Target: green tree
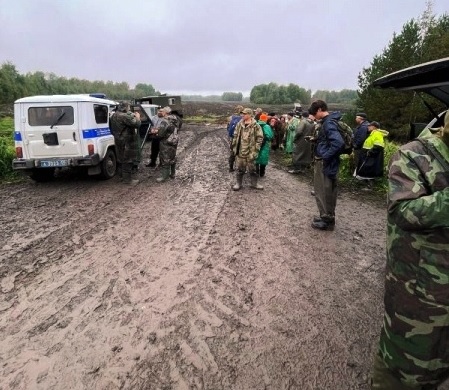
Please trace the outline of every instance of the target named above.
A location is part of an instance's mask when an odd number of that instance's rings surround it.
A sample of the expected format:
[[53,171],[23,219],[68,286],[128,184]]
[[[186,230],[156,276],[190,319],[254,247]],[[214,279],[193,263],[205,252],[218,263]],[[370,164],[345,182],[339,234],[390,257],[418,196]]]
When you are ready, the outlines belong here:
[[[421,122],[426,123],[431,119],[431,115],[422,103],[420,97],[412,92],[401,92],[389,90],[381,90],[372,87],[372,82],[378,78],[401,69],[429,61],[449,56],[449,18],[446,13],[437,19],[432,11],[432,3],[428,0],[426,9],[418,21],[413,19],[404,25],[400,34],[394,34],[392,39],[382,53],[374,57],[369,67],[362,70],[358,77],[359,93],[358,106],[365,111],[371,119],[380,121],[383,126],[389,130],[392,138],[403,140],[408,138],[409,122]],[[438,108],[439,103],[428,97],[422,97]]]
[[243,95],[240,91],[239,93],[233,92],[224,92],[222,95],[221,100],[226,101],[237,101],[241,102],[243,99]]
[[8,61],[1,66],[0,71],[0,104],[6,104],[14,102],[15,100],[24,96],[25,89],[24,86],[24,77],[19,74],[13,64]]
[[287,104],[300,101],[302,103],[308,104],[311,99],[311,91],[300,87],[297,85],[291,83],[287,86],[278,84],[271,82],[272,83],[258,85],[253,87],[250,94],[250,101],[255,104]]

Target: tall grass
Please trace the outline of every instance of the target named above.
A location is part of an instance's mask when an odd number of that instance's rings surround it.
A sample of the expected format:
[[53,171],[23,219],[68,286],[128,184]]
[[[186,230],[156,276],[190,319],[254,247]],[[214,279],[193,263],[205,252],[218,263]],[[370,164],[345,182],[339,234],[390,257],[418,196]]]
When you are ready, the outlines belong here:
[[15,153],[13,137],[14,127],[13,118],[10,117],[0,118],[0,180],[5,180],[15,178],[17,175],[13,172],[12,167],[12,161],[15,156]]
[[[340,160],[339,181],[344,185],[355,187],[360,187],[366,184],[362,181],[360,182],[353,177],[354,167],[353,160],[353,156],[341,155]],[[399,144],[385,140],[384,157],[384,177],[375,179],[374,184],[374,189],[379,192],[386,193],[388,186],[387,175],[389,162],[393,154],[397,151],[400,146]]]

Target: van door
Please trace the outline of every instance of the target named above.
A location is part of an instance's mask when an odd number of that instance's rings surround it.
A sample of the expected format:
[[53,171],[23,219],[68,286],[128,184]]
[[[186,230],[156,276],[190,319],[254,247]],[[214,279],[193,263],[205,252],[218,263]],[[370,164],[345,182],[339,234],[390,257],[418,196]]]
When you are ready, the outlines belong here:
[[55,157],[72,157],[81,155],[81,146],[78,129],[79,123],[78,107],[77,103],[66,102],[62,103],[48,103],[36,104],[30,103],[24,104],[24,110],[23,110],[25,126],[24,137],[24,145],[28,152],[30,158]]

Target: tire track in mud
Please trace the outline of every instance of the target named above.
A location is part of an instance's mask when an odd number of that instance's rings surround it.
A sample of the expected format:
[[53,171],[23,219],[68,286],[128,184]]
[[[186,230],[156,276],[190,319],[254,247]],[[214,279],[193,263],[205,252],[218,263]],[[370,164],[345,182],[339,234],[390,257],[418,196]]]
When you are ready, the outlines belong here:
[[[171,244],[170,251],[175,253],[183,249],[188,259],[196,258],[202,247],[207,245],[207,235],[214,224],[213,220],[222,208],[216,196],[216,186],[222,187],[223,180],[210,175],[210,169],[202,162],[189,162],[187,157],[187,166],[191,164],[194,178],[191,191],[181,190],[179,196],[175,190],[169,201],[183,207],[182,219],[178,221],[176,229],[166,229],[157,225],[179,218],[179,211],[170,211],[170,207],[166,207],[167,212],[155,224],[160,230],[144,229],[144,225],[135,222],[154,216],[154,210],[137,209],[125,218],[108,205],[107,210],[85,210],[85,221],[76,220],[38,240],[39,245],[29,247],[38,250],[39,246],[50,248],[63,240],[64,235],[69,236],[69,243],[60,248],[60,253],[65,253],[59,264],[51,263],[47,269],[35,269],[34,279],[19,278],[14,282],[9,282],[11,292],[16,294],[17,301],[22,301],[16,284],[47,283],[46,291],[35,294],[28,294],[28,303],[37,300],[46,302],[31,309],[23,302],[11,306],[17,321],[1,327],[9,336],[3,340],[6,344],[17,346],[13,349],[6,348],[5,356],[10,360],[20,361],[19,356],[27,353],[27,348],[16,348],[20,343],[18,339],[25,333],[38,345],[41,336],[48,341],[49,332],[54,343],[46,347],[45,355],[57,354],[68,359],[71,341],[75,344],[82,344],[82,338],[89,339],[98,334],[93,325],[108,313],[109,320],[111,308],[119,302],[129,305],[132,298],[131,285],[137,278],[149,276],[145,281],[136,281],[133,292],[138,292],[140,287],[145,291],[148,281],[158,283],[159,278],[165,282],[161,275],[172,270],[169,264],[158,270],[152,269],[153,261],[157,264],[157,249]],[[117,260],[124,260],[123,272],[118,271],[120,264],[98,264],[99,250],[94,242],[100,242],[99,235],[103,244],[102,257],[114,256],[115,251],[126,246]],[[57,384],[56,378],[50,379],[48,372],[63,372],[63,368],[57,363],[44,368],[39,380],[47,385]],[[105,292],[98,288],[98,267],[104,274],[113,269],[114,278],[108,274],[109,287]],[[85,356],[83,367],[84,371],[98,373],[104,366]],[[158,307],[157,298],[145,297],[144,302],[150,302],[154,313],[163,314],[165,310],[166,300]],[[132,246],[131,240],[135,240],[153,251],[143,262],[138,248]],[[129,318],[123,323],[131,323],[134,319],[133,308],[126,313],[123,309],[115,314]],[[197,217],[200,206],[205,206],[209,216],[214,216],[212,220]],[[219,158],[220,151],[210,149],[212,166]],[[176,268],[182,267],[185,262],[176,255],[174,259]],[[171,246],[187,231],[187,238],[178,246]],[[169,279],[182,280],[180,273],[175,272]],[[19,367],[12,364],[6,372],[12,374]],[[156,194],[153,200],[156,204],[165,194]],[[144,191],[140,189],[137,194],[133,194],[131,198],[138,199]],[[123,346],[118,347],[113,346],[110,351],[124,350]],[[226,186],[221,196],[225,197],[230,187]],[[76,233],[81,225],[85,228],[82,234]],[[72,364],[73,372],[80,374],[76,368],[76,364]],[[21,330],[16,338],[13,328]],[[104,227],[100,233],[96,230],[99,225]],[[33,365],[29,361],[21,362],[28,366]],[[123,233],[137,230],[137,234]],[[121,229],[120,233],[115,229],[118,224]],[[117,378],[109,379],[116,384]],[[72,237],[67,234],[72,229]],[[137,277],[134,267],[139,271]],[[184,172],[180,169],[181,179]],[[78,355],[83,355],[81,351],[77,351]],[[81,291],[78,286],[85,286]],[[83,264],[83,269],[77,264]]]
[[[226,130],[186,125],[180,135],[177,178],[161,184],[154,182],[158,171],[140,168],[138,176],[142,183],[133,188],[124,187],[114,179],[108,182],[80,181],[60,181],[47,185],[18,187],[12,200],[0,192],[0,198],[17,207],[17,219],[0,225],[6,233],[5,242],[27,239],[28,245],[1,251],[1,288],[8,299],[0,301],[0,387],[15,389],[29,388],[150,389],[367,389],[366,376],[374,340],[380,323],[381,280],[379,269],[385,262],[380,254],[375,259],[362,252],[357,237],[363,238],[354,219],[362,208],[372,221],[380,221],[373,228],[376,233],[384,224],[376,209],[345,198],[349,212],[343,213],[335,232],[315,232],[308,228],[316,206],[307,183],[295,180],[272,164],[268,166],[264,192],[250,190],[245,176],[243,191],[232,192],[234,176],[227,173],[228,144]],[[33,226],[16,227],[21,218],[34,210],[37,205]],[[382,253],[383,238],[370,238],[368,250]],[[32,231],[41,227],[53,233],[34,237]],[[47,200],[62,205],[45,210]],[[144,160],[149,152],[145,146]]]

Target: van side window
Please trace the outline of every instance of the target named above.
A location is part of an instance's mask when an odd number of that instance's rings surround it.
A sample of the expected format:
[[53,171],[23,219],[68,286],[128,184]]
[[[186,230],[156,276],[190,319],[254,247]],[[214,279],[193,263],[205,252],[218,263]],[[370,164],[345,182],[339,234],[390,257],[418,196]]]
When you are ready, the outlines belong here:
[[65,125],[73,125],[74,121],[74,112],[73,107],[69,106],[49,106],[45,107],[39,106],[41,107],[30,107],[28,110],[28,122],[30,126],[49,126],[54,125],[56,122],[58,126]]
[[109,106],[105,105],[93,104],[94,109],[94,113],[95,119],[97,124],[104,124],[108,122],[108,107]]

